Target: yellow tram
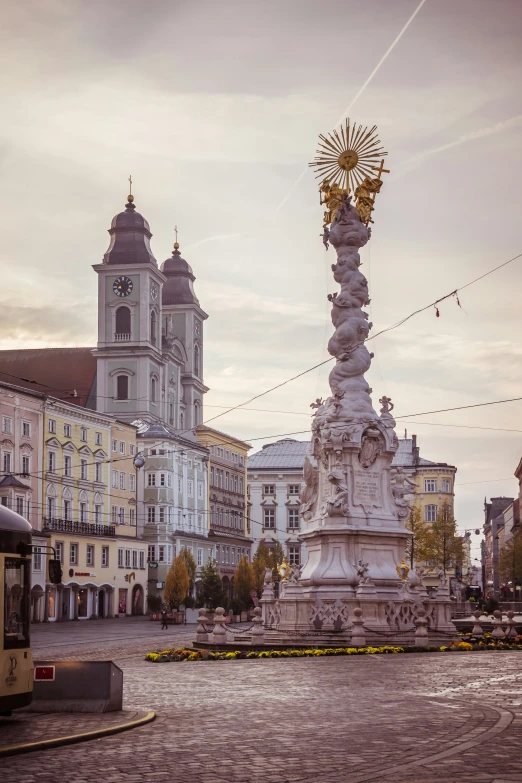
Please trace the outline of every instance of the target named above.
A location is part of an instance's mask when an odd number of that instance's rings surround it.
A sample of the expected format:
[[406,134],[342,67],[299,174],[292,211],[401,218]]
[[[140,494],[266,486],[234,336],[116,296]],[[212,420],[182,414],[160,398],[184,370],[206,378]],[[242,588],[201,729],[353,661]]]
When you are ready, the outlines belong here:
[[24,518],[5,507],[0,506],[0,627],[1,631],[0,648],[0,714],[10,714],[12,710],[28,705],[32,700],[33,680],[33,663],[30,645],[30,600],[31,578],[31,526]]

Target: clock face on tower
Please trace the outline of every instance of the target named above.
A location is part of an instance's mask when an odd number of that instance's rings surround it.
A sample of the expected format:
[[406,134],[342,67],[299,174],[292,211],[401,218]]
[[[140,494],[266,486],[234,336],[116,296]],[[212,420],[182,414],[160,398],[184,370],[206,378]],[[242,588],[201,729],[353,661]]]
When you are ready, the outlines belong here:
[[158,294],[158,287],[156,283],[155,282],[151,282],[150,289],[151,300],[156,301]]
[[133,283],[131,279],[125,276],[121,276],[114,280],[113,287],[113,292],[116,296],[123,297],[128,296],[132,292],[133,288]]

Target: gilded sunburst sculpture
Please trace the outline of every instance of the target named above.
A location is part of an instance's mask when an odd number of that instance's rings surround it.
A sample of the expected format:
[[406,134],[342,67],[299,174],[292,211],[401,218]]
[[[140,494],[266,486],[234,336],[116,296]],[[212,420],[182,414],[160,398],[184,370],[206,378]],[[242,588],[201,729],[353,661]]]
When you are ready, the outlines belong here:
[[[348,117],[338,131],[334,129],[327,137],[320,134],[319,148],[314,161],[308,164],[317,171],[316,178],[321,179],[321,203],[327,206],[324,218],[324,225],[331,223],[340,204],[342,194],[355,195],[357,208],[360,212],[362,221],[367,225],[371,220],[374,199],[382,184],[380,177],[383,172],[388,172],[383,166],[383,159],[386,154],[376,133],[376,125],[370,128],[352,123]],[[376,177],[372,172],[378,172]]]

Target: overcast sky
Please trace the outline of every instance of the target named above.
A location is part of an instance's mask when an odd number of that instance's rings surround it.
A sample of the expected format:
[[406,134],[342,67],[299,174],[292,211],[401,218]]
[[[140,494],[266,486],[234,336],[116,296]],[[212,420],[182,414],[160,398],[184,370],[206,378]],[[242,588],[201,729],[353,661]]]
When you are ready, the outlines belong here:
[[[313,173],[304,169],[315,153],[317,134],[330,132],[419,5],[420,0],[138,0],[81,3],[76,0],[11,0],[4,9],[0,54],[2,65],[0,142],[2,238],[1,246],[0,347],[5,348],[95,344],[96,331],[96,276],[92,269],[107,249],[110,220],[125,204],[128,174],[132,172],[137,207],[151,223],[153,252],[160,263],[170,254],[174,223],[179,227],[182,254],[194,268],[198,299],[209,314],[205,338],[206,418],[253,395],[327,358],[326,343],[332,329],[326,295],[337,288],[329,270],[335,251],[324,252],[320,237],[322,214]],[[521,34],[522,10],[519,0],[427,0],[349,112],[359,124],[377,124],[392,169],[378,198],[372,239],[362,255],[371,293],[371,317],[377,331],[522,251],[519,174],[522,161]],[[383,393],[393,398],[397,416],[522,395],[520,316],[521,260],[461,293],[462,310],[451,300],[441,305],[439,319],[431,310],[371,344],[376,356],[368,377],[376,402]],[[411,419],[407,430],[418,434],[422,456],[458,466],[456,510],[462,528],[482,525],[484,496],[517,493],[513,472],[522,454],[522,401],[499,406]],[[259,400],[253,407],[285,412],[236,412],[218,419],[214,426],[260,445],[276,435],[309,429],[309,404],[317,395],[328,395],[328,365]],[[518,429],[514,432],[468,429],[463,426]]]

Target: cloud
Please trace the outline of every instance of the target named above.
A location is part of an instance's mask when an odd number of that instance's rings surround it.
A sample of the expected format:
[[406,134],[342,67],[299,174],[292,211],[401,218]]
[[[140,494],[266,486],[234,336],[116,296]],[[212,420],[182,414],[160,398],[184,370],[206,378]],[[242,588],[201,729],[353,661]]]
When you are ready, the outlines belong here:
[[522,113],[509,119],[481,129],[468,133],[449,143],[426,150],[409,158],[396,166],[394,171],[398,172],[405,169],[410,170],[416,165],[440,153],[473,141],[497,134],[516,127],[522,123]]

